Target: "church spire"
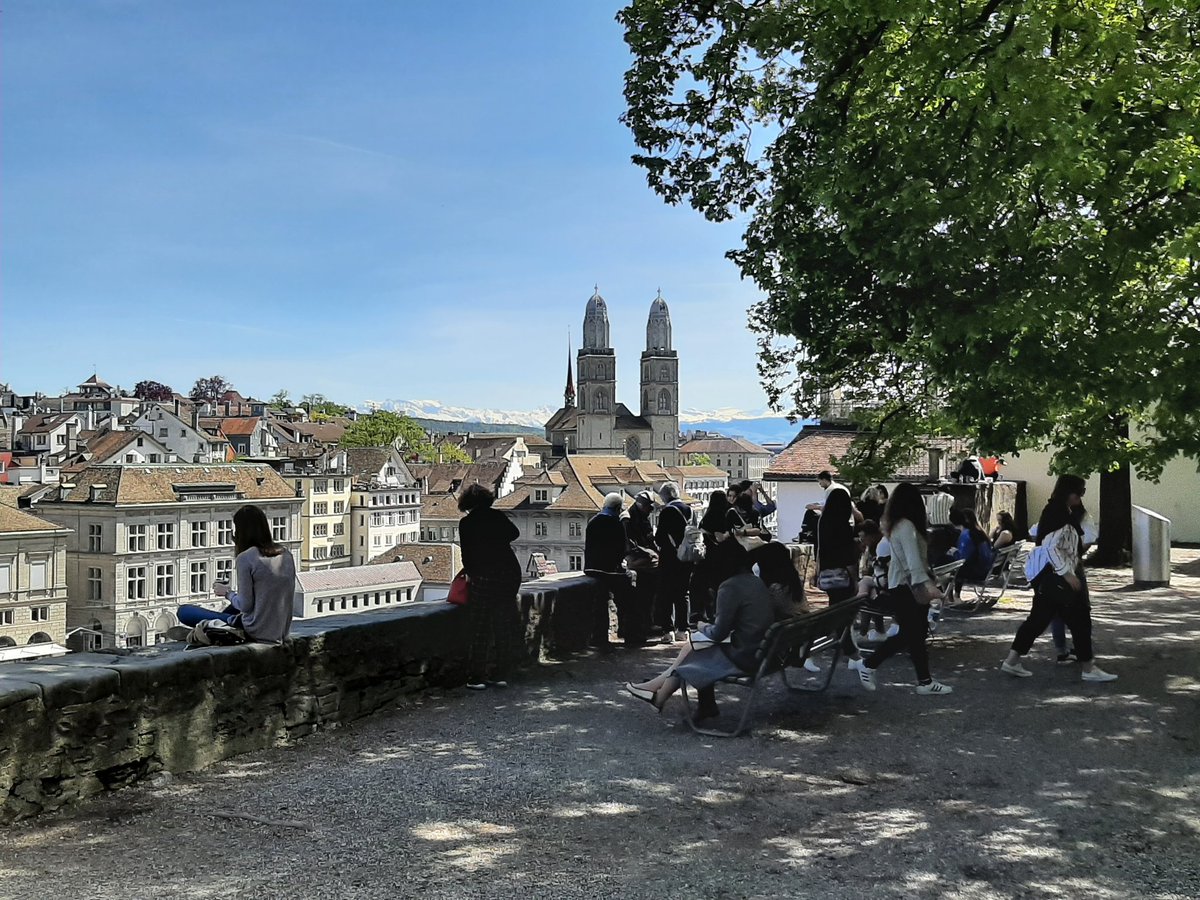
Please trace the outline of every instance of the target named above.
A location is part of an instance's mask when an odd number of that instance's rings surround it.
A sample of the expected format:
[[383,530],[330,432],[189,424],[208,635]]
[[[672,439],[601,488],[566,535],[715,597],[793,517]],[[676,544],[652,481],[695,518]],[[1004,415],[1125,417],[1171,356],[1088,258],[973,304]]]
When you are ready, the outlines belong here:
[[576,396],[576,392],[573,379],[573,369],[571,361],[570,339],[568,331],[567,379],[564,395],[564,406],[569,409],[575,407]]

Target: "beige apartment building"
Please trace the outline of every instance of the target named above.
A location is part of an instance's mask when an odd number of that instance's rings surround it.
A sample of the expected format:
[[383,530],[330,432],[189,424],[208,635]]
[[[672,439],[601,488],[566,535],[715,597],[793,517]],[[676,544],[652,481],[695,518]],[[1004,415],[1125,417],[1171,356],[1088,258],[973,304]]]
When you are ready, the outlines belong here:
[[67,630],[82,629],[87,647],[141,647],[164,639],[166,629],[178,623],[175,612],[182,603],[197,603],[217,607],[224,603],[211,592],[215,580],[231,580],[236,588],[233,514],[244,504],[255,504],[265,512],[274,537],[294,554],[300,553],[299,527],[302,498],[296,498],[295,489],[269,466],[258,464],[217,465],[91,466],[50,491],[35,508],[41,518],[70,529],[66,555],[66,578],[68,587]]
[[696,457],[709,456],[712,465],[726,472],[731,483],[746,480],[761,482],[773,456],[769,450],[742,438],[732,438],[711,434],[687,441],[680,449],[680,456],[686,464],[694,464]]
[[294,483],[297,495],[303,499],[300,516],[301,557],[297,560],[300,571],[318,571],[349,566],[351,562],[350,550],[350,508],[353,501],[352,482],[346,468],[344,450],[333,454],[313,471],[285,473],[284,478]]
[[67,560],[69,530],[0,502],[0,648],[51,642],[61,644],[66,640],[67,620]]
[[421,502],[420,486],[395,448],[352,448],[346,450],[348,471],[350,475],[352,496],[350,519],[352,565],[361,566],[398,544],[417,542],[420,536]]

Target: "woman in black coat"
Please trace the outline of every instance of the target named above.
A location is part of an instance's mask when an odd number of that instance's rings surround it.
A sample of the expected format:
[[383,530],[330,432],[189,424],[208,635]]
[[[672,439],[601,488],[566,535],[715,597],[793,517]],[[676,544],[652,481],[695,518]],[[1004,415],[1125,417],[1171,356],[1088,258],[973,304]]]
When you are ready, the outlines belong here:
[[[856,595],[857,577],[857,565],[860,551],[851,522],[853,512],[850,494],[845,488],[835,487],[827,496],[817,524],[815,547],[818,577],[822,571],[845,570],[845,587],[824,589],[828,597],[830,606],[852,599]],[[843,650],[851,660],[857,660],[861,657],[848,629],[843,644]]]
[[520,623],[517,608],[517,597],[521,580],[521,566],[511,546],[521,533],[504,513],[493,508],[494,494],[481,484],[471,484],[465,488],[458,502],[459,509],[467,514],[458,523],[463,562],[470,586],[467,608],[470,623],[469,634],[471,642],[468,660],[468,689],[482,690],[489,686],[506,687],[505,674],[514,663],[523,659],[525,651],[520,639]]

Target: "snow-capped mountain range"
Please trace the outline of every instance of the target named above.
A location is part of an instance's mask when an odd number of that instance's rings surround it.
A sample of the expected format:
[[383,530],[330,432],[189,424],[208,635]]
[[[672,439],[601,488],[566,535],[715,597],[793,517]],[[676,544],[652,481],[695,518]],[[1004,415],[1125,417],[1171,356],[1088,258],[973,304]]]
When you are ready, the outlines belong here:
[[[683,430],[715,431],[731,436],[742,436],[756,442],[789,442],[803,423],[790,424],[782,415],[766,410],[744,410],[726,407],[714,410],[683,409],[680,415],[680,425]],[[414,417],[453,422],[475,422],[487,424],[505,424],[541,428],[557,409],[546,406],[528,410],[479,409],[446,405],[436,400],[390,400],[368,401],[360,407],[365,411],[378,408]]]

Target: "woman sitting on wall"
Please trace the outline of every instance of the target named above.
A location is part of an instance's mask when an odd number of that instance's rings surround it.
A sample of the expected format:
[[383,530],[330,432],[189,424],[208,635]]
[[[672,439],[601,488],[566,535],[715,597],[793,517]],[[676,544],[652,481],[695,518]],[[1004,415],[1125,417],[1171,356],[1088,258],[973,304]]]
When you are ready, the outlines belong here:
[[228,584],[221,582],[214,583],[214,593],[228,601],[226,608],[220,612],[196,605],[181,605],[177,614],[182,626],[195,626],[188,642],[200,644],[237,643],[246,640],[279,644],[287,636],[292,622],[296,575],[295,563],[291,551],[274,541],[266,516],[258,506],[245,505],[234,514],[237,591],[231,591]]

